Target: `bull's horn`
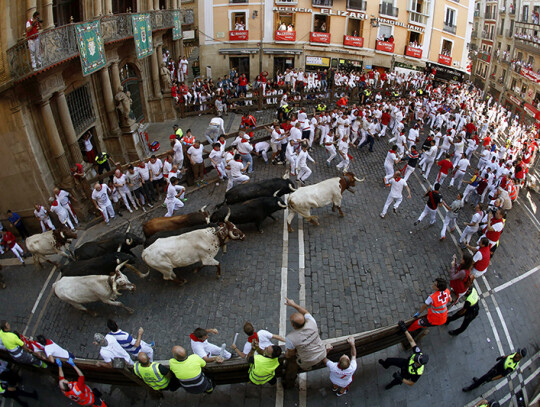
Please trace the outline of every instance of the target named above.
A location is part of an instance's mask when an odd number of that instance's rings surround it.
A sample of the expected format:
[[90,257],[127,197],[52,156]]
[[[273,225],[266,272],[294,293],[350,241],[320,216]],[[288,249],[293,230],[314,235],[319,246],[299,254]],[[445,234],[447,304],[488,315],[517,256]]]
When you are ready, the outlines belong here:
[[148,270],[149,271],[145,274],[141,273],[138,269],[130,264],[126,264],[125,267],[134,272],[140,277],[142,278],[146,278],[149,275],[150,271]]
[[199,211],[202,212],[204,212],[206,208],[208,205],[203,205],[205,206],[201,207]]
[[126,244],[130,245],[131,246],[133,242],[133,239],[128,238],[127,240],[126,238]]
[[129,233],[131,226],[131,222],[128,222],[128,227],[125,233]]
[[360,179],[355,176],[354,179],[358,182],[362,182],[366,179],[365,178],[364,176],[362,179]]
[[118,264],[120,264],[120,260],[118,257],[116,260],[117,265]]
[[289,171],[286,171],[282,178],[284,179],[288,179],[289,177]]
[[227,215],[224,220],[226,222],[228,222],[231,212],[230,208],[228,208],[228,212]]
[[289,189],[293,192],[297,190],[297,188],[293,186],[292,182],[289,186]]
[[234,239],[235,236],[232,230],[228,232],[228,234],[231,239]]
[[60,235],[62,238],[63,240],[65,237],[65,235],[63,231],[62,232],[61,230]]
[[281,200],[277,202],[278,206],[282,207],[283,208],[287,208],[287,205],[282,203]]
[[125,261],[118,265],[115,269],[115,272],[117,275],[126,264],[128,261],[129,260],[125,260]]
[[273,197],[277,197],[278,193],[279,195],[280,190],[279,188],[276,192],[275,190],[275,194],[274,192]]
[[113,294],[114,295],[116,296],[120,295],[120,294],[117,289],[117,285],[116,283],[115,276],[114,274],[109,277],[109,280]]

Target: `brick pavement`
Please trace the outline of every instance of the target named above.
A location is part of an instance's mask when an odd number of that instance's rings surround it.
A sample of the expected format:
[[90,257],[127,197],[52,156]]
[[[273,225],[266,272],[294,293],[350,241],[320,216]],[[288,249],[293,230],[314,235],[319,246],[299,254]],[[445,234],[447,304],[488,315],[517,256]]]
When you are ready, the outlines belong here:
[[[439,243],[438,238],[442,224],[438,218],[436,226],[428,227],[426,221],[415,228],[412,224],[424,206],[419,179],[413,174],[409,182],[414,199],[404,199],[397,216],[390,211],[384,221],[379,215],[388,192],[382,185],[383,163],[388,144],[383,140],[376,140],[374,153],[352,150],[353,160],[351,169],[359,177],[367,176],[365,182],[358,184],[354,195],[346,192],[343,201],[344,219],[339,218],[329,207],[313,210],[322,225],[318,227],[304,223],[306,259],[306,301],[317,320],[323,338],[345,335],[391,324],[414,313],[429,291],[432,279],[445,272],[456,249],[448,233],[446,242]],[[264,235],[259,235],[252,225],[244,226],[246,241],[230,243],[228,254],[218,254],[224,270],[221,281],[216,280],[213,268],[205,268],[196,276],[189,271],[179,272],[190,281],[184,288],[162,280],[161,275],[154,270],[145,281],[129,274],[130,279],[137,284],[137,293],[123,295],[119,300],[136,309],[134,316],[105,304],[92,304],[91,308],[100,312],[100,317],[93,318],[79,312],[52,296],[36,331],[47,334],[80,357],[97,357],[97,349],[90,343],[93,332],[105,332],[105,318],[115,318],[123,329],[135,332],[140,325],[145,327],[145,340],[157,340],[156,357],[167,359],[173,344],[188,345],[187,334],[198,325],[219,328],[221,333],[211,340],[217,344],[230,343],[235,332],[240,332],[244,320],[248,318],[258,326],[277,333],[279,323],[280,277],[283,220],[281,215],[276,223],[266,220]],[[359,389],[338,402],[328,389],[319,389],[326,379],[326,371],[309,374],[308,404],[391,405],[397,403],[415,405],[441,399],[431,381],[424,380],[412,389],[396,389],[391,396],[379,391],[392,375],[379,370],[374,355],[363,358],[355,382]],[[480,372],[491,364],[496,352],[492,331],[485,314],[481,313],[468,332],[460,337],[459,346],[440,329],[434,328],[424,343],[433,354],[439,346],[446,350],[427,370],[434,377],[437,366],[458,365],[443,374],[436,387],[453,394],[455,377],[473,354]],[[517,204],[510,214],[501,243],[487,277],[492,288],[538,265],[537,238],[538,232],[526,216],[522,207]],[[538,320],[525,309],[539,283],[535,274],[532,286],[522,282],[526,290],[523,299],[517,299],[513,288],[501,293],[499,304],[513,304],[503,312],[512,334],[521,342],[537,348],[537,333]],[[273,405],[274,389],[255,389],[247,385],[221,386],[213,397],[193,397],[181,392],[166,396],[166,402],[183,401],[191,405]],[[222,200],[225,187],[212,185],[192,192],[182,213],[198,210],[203,203],[214,204]],[[26,294],[5,308],[5,315],[17,324],[23,324],[39,290],[33,282]],[[41,283],[49,271],[39,272],[20,267],[13,267],[3,272],[10,285],[4,293],[10,299],[25,280],[35,279]],[[289,276],[288,295],[297,299],[298,281],[294,279],[298,270],[298,234],[289,234]],[[340,174],[335,168],[324,165],[326,152],[317,146],[312,155],[318,162],[309,166],[315,171],[309,181],[313,183]],[[134,405],[156,405],[144,392],[110,388],[109,397],[115,400],[131,399]],[[283,175],[283,166],[264,165],[262,160],[255,160],[254,180]],[[142,220],[165,214],[164,208],[158,208],[132,221],[134,232],[141,233]],[[109,232],[102,224],[85,233],[84,241]],[[257,112],[259,123],[272,121],[273,112]],[[297,402],[297,395],[289,390],[285,395],[286,406]],[[471,208],[467,207],[459,216],[460,223],[470,220]],[[449,202],[456,189],[442,188],[443,195]],[[126,214],[115,226],[123,230],[130,215]],[[466,367],[465,382],[479,370]],[[407,400],[412,392],[423,395],[418,402]],[[398,347],[383,351],[383,355],[400,354]],[[205,129],[209,117],[204,124],[201,118],[195,120],[199,129]],[[467,349],[456,363],[452,354]],[[486,337],[492,337],[485,352],[477,351],[486,347]],[[461,397],[457,400],[472,400],[472,395]],[[514,309],[521,318],[511,318]],[[443,400],[454,400],[445,393]]]

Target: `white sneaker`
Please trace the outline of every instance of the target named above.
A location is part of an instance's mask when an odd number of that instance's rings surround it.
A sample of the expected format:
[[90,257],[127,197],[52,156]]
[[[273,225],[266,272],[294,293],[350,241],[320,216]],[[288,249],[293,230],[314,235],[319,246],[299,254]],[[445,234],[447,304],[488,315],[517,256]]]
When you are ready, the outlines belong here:
[[128,208],[129,212],[132,213],[133,213],[133,210],[130,208]]

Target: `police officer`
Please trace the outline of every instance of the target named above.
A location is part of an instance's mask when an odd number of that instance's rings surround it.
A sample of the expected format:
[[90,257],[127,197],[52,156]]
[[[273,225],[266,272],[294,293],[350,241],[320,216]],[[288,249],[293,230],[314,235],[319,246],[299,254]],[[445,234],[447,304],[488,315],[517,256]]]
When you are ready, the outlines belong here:
[[322,102],[320,103],[316,106],[316,112],[323,112],[325,111],[327,106],[323,103]]
[[109,158],[110,158],[106,152],[101,152],[100,154],[95,157],[95,163],[97,164],[98,168],[98,173],[100,176],[103,172],[107,172],[110,171]]
[[408,359],[402,358],[388,358],[384,360],[380,359],[378,361],[386,370],[391,366],[399,367],[401,370],[393,374],[394,380],[385,386],[386,391],[396,385],[400,385],[403,383],[413,386],[416,381],[420,378],[424,371],[424,367],[428,362],[429,358],[427,354],[423,354],[421,350],[416,343],[408,331],[404,321],[399,321],[398,326],[406,336],[413,350],[413,354]]
[[174,126],[173,124],[173,129],[175,136],[175,137],[177,140],[181,141],[183,136],[183,132],[181,128],[176,124]]
[[468,326],[477,316],[479,312],[479,296],[477,291],[472,285],[466,293],[465,303],[462,309],[453,315],[447,318],[447,322],[444,324],[447,325],[451,322],[463,317],[464,319],[461,326],[457,329],[449,331],[449,335],[456,336],[464,332]]
[[372,93],[371,89],[367,88],[363,91],[362,103],[364,104],[368,104],[370,100]]
[[139,352],[137,356],[138,361],[133,365],[134,373],[144,381],[148,386],[157,391],[169,390],[174,391],[180,387],[180,383],[177,378],[173,375],[168,367],[157,362],[150,362],[148,355],[144,352]]
[[483,399],[478,402],[478,403],[473,406],[476,407],[500,407],[500,405],[498,401],[492,400]]
[[266,383],[272,384],[276,383],[275,371],[279,366],[279,357],[282,352],[281,346],[273,345],[269,346],[264,349],[260,349],[258,341],[254,340],[252,343],[252,349],[248,355],[248,362],[250,363],[249,374],[249,378],[252,383],[256,385],[262,385]]
[[526,348],[520,349],[518,348],[516,352],[505,356],[497,357],[497,363],[485,374],[479,378],[473,377],[473,383],[469,386],[462,389],[463,392],[468,392],[478,387],[487,382],[500,379],[512,373],[518,366],[521,359],[527,355],[527,351]]

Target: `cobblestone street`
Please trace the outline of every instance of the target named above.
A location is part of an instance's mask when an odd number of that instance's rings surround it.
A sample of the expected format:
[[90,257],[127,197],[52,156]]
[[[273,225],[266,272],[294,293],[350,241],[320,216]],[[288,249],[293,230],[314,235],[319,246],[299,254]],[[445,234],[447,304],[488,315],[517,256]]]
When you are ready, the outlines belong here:
[[[409,180],[412,200],[405,197],[396,215],[391,210],[383,220],[379,216],[389,190],[382,183],[384,158],[388,149],[385,138],[376,140],[374,151],[350,149],[353,159],[350,170],[366,181],[357,183],[354,194],[345,191],[342,207],[345,217],[341,218],[328,207],[313,210],[321,222],[318,227],[294,217],[294,233],[286,233],[283,211],[263,223],[264,233],[258,233],[254,225],[241,225],[246,241],[229,243],[227,253],[216,256],[222,266],[222,278],[217,280],[214,267],[205,267],[195,275],[190,268],[176,272],[189,283],[179,287],[154,270],[144,280],[127,271],[128,278],[137,285],[136,293],[123,295],[118,299],[136,311],[132,316],[122,309],[97,303],[88,306],[100,314],[94,318],[57,299],[50,286],[61,276],[48,265],[41,271],[30,265],[22,267],[3,259],[7,289],[3,291],[3,317],[10,321],[13,328],[30,335],[45,334],[81,358],[98,358],[98,348],[92,345],[93,332],[107,333],[106,320],[113,317],[122,329],[135,334],[140,325],[145,329],[144,340],[156,342],[155,359],[169,359],[172,345],[190,346],[188,336],[196,327],[217,328],[220,333],[209,338],[214,344],[230,343],[237,331],[243,344],[242,324],[249,319],[257,328],[284,335],[291,329],[288,320],[282,311],[283,294],[305,304],[317,321],[322,339],[338,337],[391,325],[414,314],[428,295],[435,277],[447,276],[463,223],[470,220],[472,209],[468,204],[460,213],[457,230],[440,243],[441,218],[431,228],[426,220],[417,226],[412,225],[426,204],[423,196],[428,184],[415,172]],[[143,389],[102,386],[109,406],[161,406],[291,406],[306,403],[311,406],[390,406],[467,405],[494,386],[488,384],[468,394],[460,389],[494,364],[496,357],[525,345],[529,351],[518,377],[512,378],[513,386],[502,385],[493,393],[499,400],[512,397],[524,381],[529,398],[538,386],[540,321],[538,297],[540,274],[535,270],[519,281],[519,276],[539,266],[540,219],[538,194],[523,190],[518,202],[510,212],[499,247],[485,276],[478,281],[478,288],[484,294],[480,314],[465,333],[456,338],[449,336],[445,327],[433,327],[422,341],[422,348],[431,356],[423,378],[415,387],[401,386],[385,392],[384,385],[390,382],[392,370],[383,370],[376,362],[380,357],[406,355],[398,346],[362,358],[349,394],[339,399],[331,392],[327,369],[307,374],[307,389],[286,390],[283,395],[273,387],[257,387],[245,384],[221,386],[210,396],[193,396],[179,390],[160,401],[151,400]],[[212,182],[187,194],[188,201],[180,213],[194,212],[206,204],[210,210],[223,199],[226,185]],[[125,212],[112,223],[112,230],[123,232],[130,219],[133,232],[142,236],[142,222],[165,213],[164,207],[158,206],[146,214]],[[340,175],[334,164],[326,167],[327,152],[317,145],[313,150],[311,184]],[[29,387],[50,387],[43,394],[40,406],[66,406],[70,403],[44,379],[36,378],[23,383]],[[262,159],[255,159],[254,180],[283,176],[286,169],[281,165],[265,164]],[[111,228],[99,224],[79,233],[77,245],[112,233]],[[166,146],[172,121],[150,126],[150,136]],[[180,123],[182,128],[189,126],[200,141],[210,117],[204,116]],[[448,204],[454,199],[458,189],[448,187],[448,179],[441,193]],[[259,125],[273,121],[273,111],[255,112]],[[226,120],[226,131],[237,130],[239,117],[231,114]],[[133,251],[139,259],[137,266],[145,273],[140,247]],[[262,130],[256,137],[267,136]]]

